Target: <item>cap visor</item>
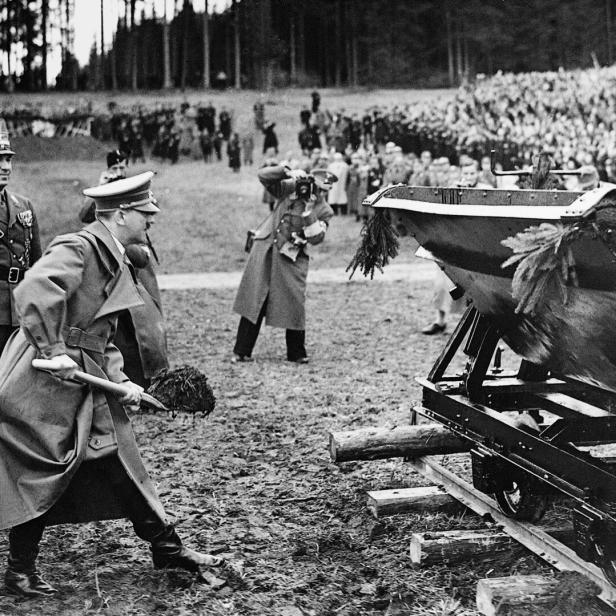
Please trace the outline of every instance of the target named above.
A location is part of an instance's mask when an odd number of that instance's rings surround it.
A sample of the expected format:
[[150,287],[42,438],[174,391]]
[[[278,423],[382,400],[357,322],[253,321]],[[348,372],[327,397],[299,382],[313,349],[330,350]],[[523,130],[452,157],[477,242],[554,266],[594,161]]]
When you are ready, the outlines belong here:
[[148,204],[146,204],[142,206],[138,206],[130,209],[133,209],[143,213],[148,213],[153,214],[158,213],[162,210],[158,207],[152,203]]

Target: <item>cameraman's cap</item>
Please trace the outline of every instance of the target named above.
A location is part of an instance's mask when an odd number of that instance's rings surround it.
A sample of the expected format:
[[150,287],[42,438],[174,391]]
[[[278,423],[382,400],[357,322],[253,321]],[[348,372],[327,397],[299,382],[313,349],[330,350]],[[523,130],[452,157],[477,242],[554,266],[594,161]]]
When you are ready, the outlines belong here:
[[109,168],[121,162],[128,162],[128,158],[129,154],[125,152],[118,149],[119,150],[114,150],[107,153],[106,157],[107,167]]
[[338,177],[334,174],[324,169],[313,169],[311,174],[314,178],[315,182],[318,187],[322,189],[327,190],[331,189],[334,183],[338,181]]
[[85,189],[82,194],[93,199],[97,212],[108,212],[119,209],[124,210],[133,209],[145,213],[155,214],[161,211],[157,206],[157,202],[150,189],[150,184],[155,172],[149,171],[127,178],[118,180],[107,184]]
[[14,155],[15,153],[12,149],[10,143],[8,129],[6,123],[4,119],[0,118],[0,155]]

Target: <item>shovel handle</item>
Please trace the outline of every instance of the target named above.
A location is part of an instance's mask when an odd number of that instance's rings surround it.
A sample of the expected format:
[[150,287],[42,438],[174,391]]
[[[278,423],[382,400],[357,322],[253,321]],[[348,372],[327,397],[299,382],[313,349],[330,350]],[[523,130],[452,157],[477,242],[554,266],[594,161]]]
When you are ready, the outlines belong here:
[[[94,375],[89,374],[77,369],[74,374],[73,379],[113,394],[119,397],[123,397],[129,393],[129,389],[125,386]],[[156,409],[168,411],[167,407],[152,396],[142,391],[141,397],[143,402]],[[43,359],[32,359],[32,367],[41,370],[48,370],[52,361]]]

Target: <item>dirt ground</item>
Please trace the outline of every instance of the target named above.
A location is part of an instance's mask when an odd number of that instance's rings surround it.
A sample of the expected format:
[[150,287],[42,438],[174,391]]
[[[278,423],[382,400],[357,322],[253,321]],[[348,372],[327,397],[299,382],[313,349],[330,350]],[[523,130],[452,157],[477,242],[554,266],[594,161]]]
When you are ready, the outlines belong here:
[[365,507],[366,490],[425,485],[425,481],[397,460],[332,464],[327,450],[328,432],[370,426],[396,426],[408,421],[410,407],[420,394],[413,378],[425,375],[429,363],[436,357],[446,337],[426,337],[416,332],[429,318],[430,284],[411,289],[403,283],[359,282],[339,285],[313,285],[308,292],[308,349],[313,362],[303,367],[284,361],[284,333],[266,327],[257,345],[254,364],[231,364],[229,358],[237,321],[230,309],[234,291],[164,292],[169,322],[174,324],[170,340],[172,363],[196,365],[209,376],[219,402],[211,418],[194,420],[149,414],[136,415],[133,422],[143,455],[167,509],[189,546],[227,556],[230,565],[218,575],[229,580],[227,589],[213,592],[184,573],[152,571],[146,546],[134,536],[127,522],[110,522],[51,528],[44,539],[40,564],[47,578],[61,590],[60,598],[33,602],[0,596],[0,614],[25,616],[82,614],[187,616],[226,615],[333,616],[472,615],[477,578],[546,570],[533,556],[505,557],[503,561],[469,562],[462,566],[415,569],[408,556],[410,533],[482,526],[472,515],[423,514],[394,516],[376,521]]

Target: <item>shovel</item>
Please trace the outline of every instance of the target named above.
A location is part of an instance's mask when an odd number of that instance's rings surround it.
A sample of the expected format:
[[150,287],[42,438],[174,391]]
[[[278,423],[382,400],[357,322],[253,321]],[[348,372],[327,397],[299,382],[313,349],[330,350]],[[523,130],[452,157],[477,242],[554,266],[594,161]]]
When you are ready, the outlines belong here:
[[[73,380],[87,384],[120,397],[125,396],[128,392],[128,388],[121,384],[115,383],[103,378],[99,377],[77,370],[74,375]],[[141,398],[143,403],[155,409],[169,412],[168,408],[154,397],[142,391]],[[32,366],[36,369],[46,371],[54,363],[50,360],[42,359],[32,359]]]

